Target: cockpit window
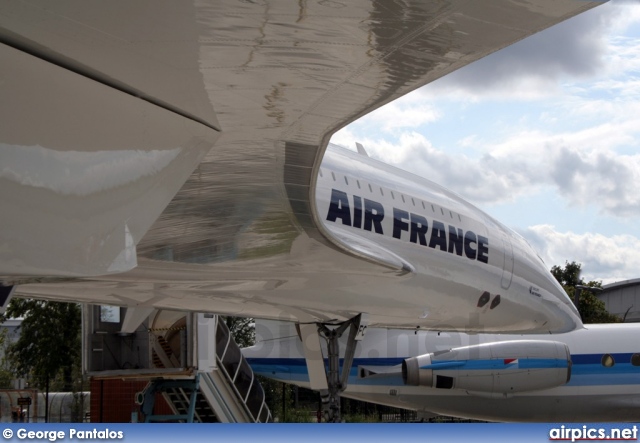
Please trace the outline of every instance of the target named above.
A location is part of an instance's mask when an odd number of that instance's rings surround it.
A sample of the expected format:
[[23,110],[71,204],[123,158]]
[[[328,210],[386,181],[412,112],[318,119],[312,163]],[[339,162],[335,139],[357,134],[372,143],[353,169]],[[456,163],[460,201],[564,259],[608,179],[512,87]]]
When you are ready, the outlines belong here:
[[634,353],[631,358],[631,364],[634,366],[640,366],[640,354],[636,353]]

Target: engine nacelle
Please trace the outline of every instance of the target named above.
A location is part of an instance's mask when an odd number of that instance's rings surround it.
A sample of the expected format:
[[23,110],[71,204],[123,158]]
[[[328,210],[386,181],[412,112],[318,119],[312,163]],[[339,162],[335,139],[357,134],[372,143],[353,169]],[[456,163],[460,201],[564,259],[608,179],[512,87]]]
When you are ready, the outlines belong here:
[[439,389],[456,389],[465,390],[470,394],[503,397],[513,393],[547,389],[563,385],[569,381],[571,373],[571,358],[568,346],[560,342],[532,340],[519,340],[462,347],[405,359],[402,365],[402,373],[405,384],[413,386],[424,386]]

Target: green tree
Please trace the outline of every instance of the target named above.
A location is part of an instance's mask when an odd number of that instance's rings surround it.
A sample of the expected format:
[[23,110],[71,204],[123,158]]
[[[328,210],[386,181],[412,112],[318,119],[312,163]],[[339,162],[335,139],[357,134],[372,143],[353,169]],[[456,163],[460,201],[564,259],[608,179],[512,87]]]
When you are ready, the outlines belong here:
[[59,389],[66,391],[74,391],[74,368],[80,367],[81,338],[80,340],[81,312],[78,304],[14,298],[10,303],[5,316],[15,318],[23,318],[18,341],[8,348],[8,356],[14,364],[19,374],[28,375],[32,383],[46,392],[46,399],[45,418],[48,422],[48,393],[53,382],[60,379]]
[[229,330],[232,337],[241,348],[253,346],[255,343],[255,321],[251,318],[240,317],[222,316],[221,318],[225,323]]
[[[607,312],[604,302],[600,300],[591,292],[587,290],[581,290],[578,309],[584,323],[616,323],[621,321],[620,318]],[[551,272],[556,279],[563,287],[571,299],[574,300],[576,290],[575,286],[581,285],[598,288],[602,288],[602,281],[593,281],[585,282],[581,277],[581,264],[574,261],[570,262],[566,261],[564,267],[554,266],[551,268]]]
[[573,288],[577,285],[585,284],[581,278],[581,264],[575,262],[575,261],[570,262],[566,261],[564,267],[554,266],[551,268],[551,272],[556,279],[563,287],[567,288]]
[[0,363],[0,389],[9,389],[13,387],[12,383],[14,378],[14,372],[12,367],[11,362],[7,355],[10,344],[10,340],[8,336],[8,329],[4,328],[5,329],[0,330],[0,348],[2,355]]

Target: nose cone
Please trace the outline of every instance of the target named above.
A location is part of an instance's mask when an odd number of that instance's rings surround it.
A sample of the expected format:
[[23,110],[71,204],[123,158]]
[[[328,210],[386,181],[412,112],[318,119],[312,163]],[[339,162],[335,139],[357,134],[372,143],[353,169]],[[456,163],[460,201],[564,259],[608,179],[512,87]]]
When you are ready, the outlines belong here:
[[557,281],[550,272],[547,272],[550,277],[551,284],[555,287],[555,291],[552,292],[557,299],[559,303],[566,305],[576,316],[580,317],[579,312],[573,302],[564,289]]
[[515,247],[517,243],[523,253],[519,255],[515,265],[519,268],[517,272],[523,277],[523,285],[521,289],[525,295],[546,305],[556,312],[556,317],[563,319],[554,330],[550,327],[550,332],[567,332],[574,329],[582,328],[582,322],[578,311],[564,289],[551,273],[549,268],[524,238],[517,236],[513,241]]

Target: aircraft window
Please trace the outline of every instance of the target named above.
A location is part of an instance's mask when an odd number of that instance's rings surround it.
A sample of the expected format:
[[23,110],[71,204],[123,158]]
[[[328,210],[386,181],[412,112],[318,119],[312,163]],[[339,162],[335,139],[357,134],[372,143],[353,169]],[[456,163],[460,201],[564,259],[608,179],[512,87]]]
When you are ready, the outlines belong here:
[[411,201],[412,199],[412,203],[414,207],[415,205],[415,201],[412,197]]
[[424,202],[422,202],[422,205],[423,209],[427,210],[426,209]]
[[401,195],[401,196],[403,203],[406,203],[404,196],[405,195]]
[[392,199],[396,199],[395,198],[393,191],[390,191],[390,192]]
[[480,297],[477,304],[477,307],[480,308],[484,307],[490,300],[491,297],[489,292],[488,291],[484,291],[482,295]]
[[348,180],[346,176],[344,176],[344,180],[347,185],[349,185]]
[[602,365],[606,367],[613,367],[615,363],[615,361],[612,355],[610,354],[604,354],[601,361]]
[[632,355],[631,360],[631,364],[634,366],[640,366],[640,354],[636,353]]
[[383,190],[384,189],[380,188],[380,192],[383,197],[384,195]]
[[107,323],[120,323],[120,307],[116,306],[100,305],[100,321]]
[[451,211],[449,211],[450,212],[450,216],[453,220],[453,215]]
[[368,184],[369,189],[371,193],[373,192],[372,189],[371,184]]
[[319,173],[320,177],[323,177],[322,169],[319,169]]
[[461,221],[461,217],[459,213],[458,216],[460,223]]
[[336,178],[334,173],[332,170],[331,174],[333,178],[333,181],[336,181]]
[[361,188],[359,181],[360,180],[356,180],[357,185],[358,189],[362,189]]
[[441,213],[444,217],[444,211],[442,207],[441,209]]
[[431,205],[432,210],[435,214],[435,210],[434,205]]

